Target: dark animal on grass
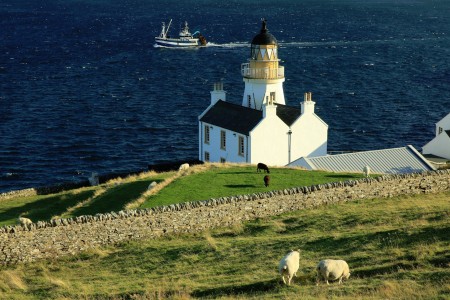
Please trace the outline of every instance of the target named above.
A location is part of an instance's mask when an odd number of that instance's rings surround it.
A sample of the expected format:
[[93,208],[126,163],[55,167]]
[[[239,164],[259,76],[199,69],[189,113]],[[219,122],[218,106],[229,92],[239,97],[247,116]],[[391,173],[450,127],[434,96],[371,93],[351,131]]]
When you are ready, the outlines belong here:
[[268,187],[270,182],[270,176],[268,175],[267,174],[264,178],[264,183],[266,187]]
[[257,166],[257,172],[261,171],[259,170],[264,170],[265,172],[270,173],[268,166],[263,163],[258,163]]

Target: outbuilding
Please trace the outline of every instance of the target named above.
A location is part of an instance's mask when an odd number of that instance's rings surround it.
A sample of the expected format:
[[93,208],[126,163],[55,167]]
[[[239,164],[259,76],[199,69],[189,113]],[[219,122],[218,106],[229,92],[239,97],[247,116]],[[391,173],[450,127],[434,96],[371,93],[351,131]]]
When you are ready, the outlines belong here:
[[438,157],[444,158],[450,160],[450,112],[443,119],[436,123],[435,137],[422,148],[422,153],[425,155],[432,155]]
[[435,170],[425,157],[420,154],[413,146],[409,145],[404,147],[376,150],[347,153],[308,158],[304,157],[297,160],[287,166],[292,166],[302,167],[308,170],[319,170],[335,172],[362,172],[365,167],[370,167],[371,173],[378,174],[393,174],[414,173]]

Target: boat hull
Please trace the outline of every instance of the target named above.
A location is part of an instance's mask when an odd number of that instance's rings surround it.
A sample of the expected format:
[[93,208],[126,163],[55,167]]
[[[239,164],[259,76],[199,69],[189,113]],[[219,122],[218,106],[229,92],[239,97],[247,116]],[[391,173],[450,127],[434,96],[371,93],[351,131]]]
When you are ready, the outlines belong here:
[[156,37],[155,40],[156,44],[160,46],[167,47],[196,47],[201,46],[199,39],[185,39],[181,40],[181,39],[160,38]]

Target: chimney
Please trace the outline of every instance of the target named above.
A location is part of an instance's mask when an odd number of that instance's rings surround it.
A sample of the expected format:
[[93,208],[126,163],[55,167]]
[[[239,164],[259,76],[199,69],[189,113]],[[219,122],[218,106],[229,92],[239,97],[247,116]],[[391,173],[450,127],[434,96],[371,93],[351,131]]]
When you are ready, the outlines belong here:
[[314,113],[314,109],[315,103],[316,102],[312,101],[312,93],[310,92],[306,92],[304,95],[304,100],[301,104],[301,114],[307,114]]
[[226,93],[223,89],[223,82],[216,82],[218,83],[214,83],[214,90],[210,92],[211,94],[211,105],[213,105],[219,101],[220,100],[226,101]]
[[266,100],[264,104],[263,105],[263,118],[269,117],[276,116],[277,106],[271,99],[270,101],[268,96],[266,96]]

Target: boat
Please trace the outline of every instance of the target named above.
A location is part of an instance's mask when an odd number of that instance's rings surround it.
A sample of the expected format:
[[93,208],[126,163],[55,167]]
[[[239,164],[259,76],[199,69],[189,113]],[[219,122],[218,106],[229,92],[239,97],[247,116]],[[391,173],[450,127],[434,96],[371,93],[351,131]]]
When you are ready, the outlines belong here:
[[165,22],[162,23],[162,27],[161,32],[159,36],[155,37],[155,41],[157,45],[164,47],[191,47],[206,46],[207,42],[204,36],[197,31],[192,35],[189,30],[188,24],[185,20],[184,26],[181,30],[179,34],[178,38],[171,38],[168,34],[172,20],[171,19],[166,29]]

